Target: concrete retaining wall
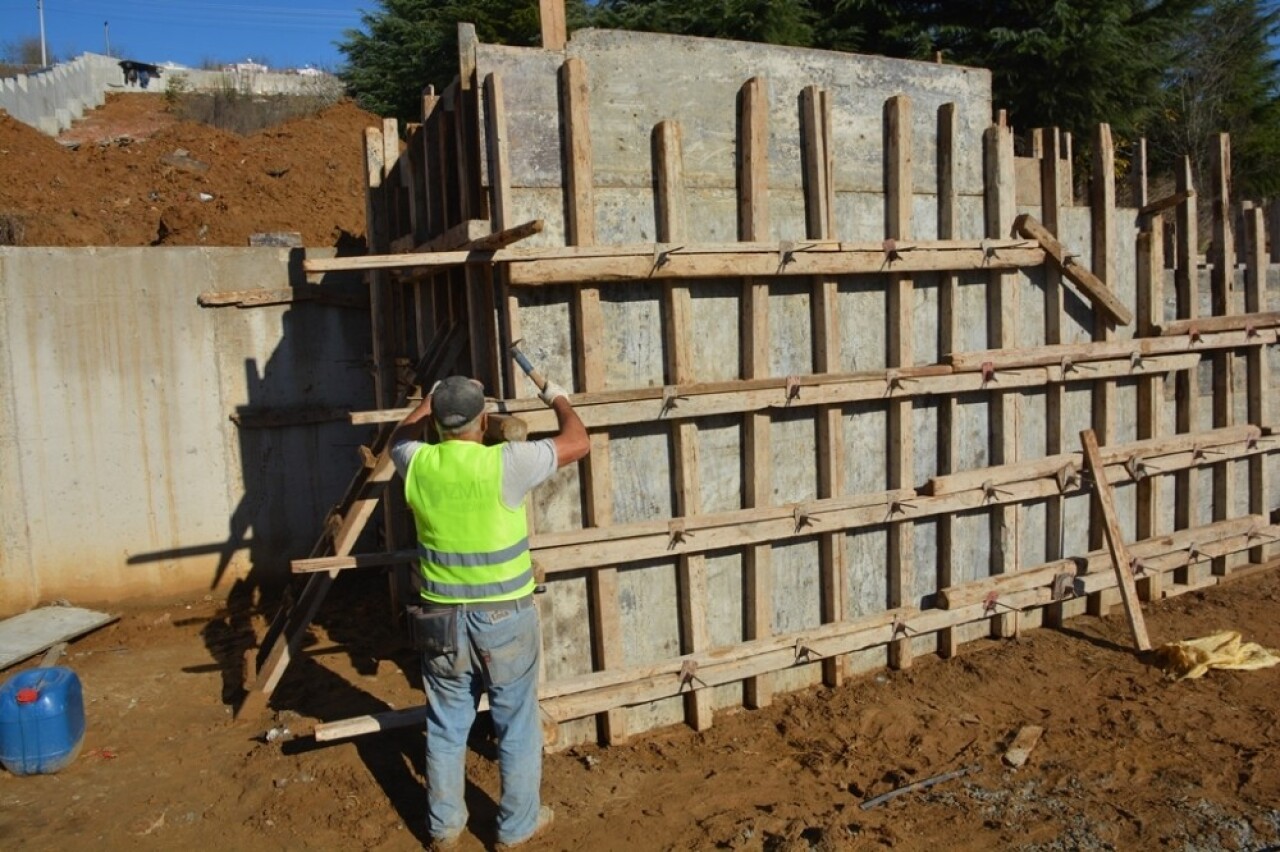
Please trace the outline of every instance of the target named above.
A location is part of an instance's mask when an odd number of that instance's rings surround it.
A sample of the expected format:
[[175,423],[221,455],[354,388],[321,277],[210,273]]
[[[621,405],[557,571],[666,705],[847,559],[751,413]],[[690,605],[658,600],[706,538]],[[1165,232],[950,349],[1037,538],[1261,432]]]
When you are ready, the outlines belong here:
[[[67,128],[86,111],[102,105],[108,91],[145,91],[135,86],[127,86],[116,58],[86,52],[69,63],[63,63],[38,73],[0,79],[0,107],[13,117],[50,135],[56,135]],[[193,91],[215,91],[228,89],[254,95],[339,95],[343,89],[339,80],[331,75],[313,76],[276,72],[248,73],[194,70],[166,70],[160,79],[154,80],[146,91],[161,95],[172,82],[181,79],[186,89]]]
[[[275,248],[203,248],[29,249],[0,249],[0,536],[0,615],[18,612],[40,601],[64,598],[80,603],[110,601],[138,595],[172,595],[222,587],[241,578],[257,586],[284,579],[288,560],[309,552],[327,509],[343,496],[356,462],[355,444],[368,440],[367,431],[336,421],[283,428],[240,428],[228,417],[263,408],[369,406],[371,390],[365,363],[370,348],[368,313],[307,302],[246,310],[198,307],[199,292],[304,286],[299,257]],[[363,292],[360,280],[334,278],[323,284]]]

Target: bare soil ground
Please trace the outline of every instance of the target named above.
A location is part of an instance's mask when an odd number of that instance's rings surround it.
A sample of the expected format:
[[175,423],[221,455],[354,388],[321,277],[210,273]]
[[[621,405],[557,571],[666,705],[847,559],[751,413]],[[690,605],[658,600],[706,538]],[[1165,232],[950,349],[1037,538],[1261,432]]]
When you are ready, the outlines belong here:
[[338,246],[350,251],[362,251],[364,230],[363,128],[380,120],[344,101],[313,117],[295,120],[245,137],[174,117],[161,94],[110,94],[106,104],[55,140],[0,112],[0,217],[16,220],[21,239],[8,241],[26,246],[121,246],[176,245],[245,246],[252,232],[299,231],[306,246]]
[[[1212,672],[1201,680],[1174,682],[1131,650],[1121,616],[1073,619],[1064,631],[1032,630],[1020,639],[969,644],[954,660],[923,659],[910,670],[863,676],[838,689],[821,688],[780,698],[768,709],[719,715],[706,733],[678,727],[642,735],[619,747],[578,746],[545,758],[544,798],[558,811],[555,825],[530,849],[957,850],[1262,849],[1280,842],[1280,667],[1252,672]],[[415,658],[392,629],[380,582],[352,576],[329,598],[307,653],[285,676],[273,715],[249,726],[230,720],[239,653],[264,614],[232,611],[210,599],[126,608],[121,621],[73,644],[67,662],[84,680],[89,728],[82,755],[59,775],[22,777],[0,773],[0,844],[6,848],[194,848],[212,844],[235,849],[413,849],[422,844],[424,736],[417,728],[320,745],[308,735],[315,722],[421,702]],[[1148,606],[1148,624],[1156,643],[1232,628],[1269,647],[1280,647],[1280,572],[1273,570]],[[462,850],[488,848],[497,786],[496,764],[481,721],[469,759],[471,825]],[[971,765],[974,773],[863,811],[861,802],[905,783]],[[1002,766],[1003,748],[1021,725],[1042,725],[1046,733],[1024,768]],[[297,738],[265,742],[265,730],[286,726]]]
[[[1123,619],[1081,617],[1061,631],[1038,630],[1018,640],[971,644],[954,660],[922,659],[911,670],[854,678],[846,686],[779,697],[767,710],[720,714],[706,733],[677,728],[641,735],[621,747],[579,746],[546,758],[544,796],[557,810],[556,824],[530,849],[947,850],[1261,849],[1280,843],[1280,669],[1214,673],[1199,681],[1173,682],[1130,650]],[[0,849],[414,849],[423,842],[423,733],[407,729],[334,744],[318,744],[308,735],[314,723],[421,702],[417,662],[393,628],[378,578],[351,575],[331,593],[306,650],[277,689],[274,715],[249,726],[231,722],[243,654],[272,612],[213,597],[125,606],[119,622],[72,644],[67,662],[84,680],[89,730],[80,758],[57,776],[17,777],[0,771]],[[74,152],[0,115],[0,214],[20,217],[27,245],[241,245],[254,230],[301,230],[308,245],[340,244],[363,235],[361,128],[375,120],[350,104],[246,138],[172,120],[159,97],[119,96],[70,134],[82,142]],[[1272,571],[1149,606],[1148,623],[1156,642],[1195,637],[1229,627],[1268,647],[1280,647],[1280,572]],[[498,779],[489,741],[480,724],[469,763],[471,824],[462,850],[488,846]],[[864,812],[858,805],[901,784],[972,765],[974,773]],[[1026,723],[1047,731],[1025,768],[1010,770],[999,761],[1005,744]],[[284,726],[297,737],[266,742],[263,733]],[[180,148],[207,171],[171,159]]]

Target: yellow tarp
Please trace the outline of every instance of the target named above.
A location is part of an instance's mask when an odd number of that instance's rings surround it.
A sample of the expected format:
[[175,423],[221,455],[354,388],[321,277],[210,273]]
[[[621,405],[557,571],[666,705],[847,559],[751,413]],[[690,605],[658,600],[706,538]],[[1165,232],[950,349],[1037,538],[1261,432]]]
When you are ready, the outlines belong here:
[[1251,670],[1264,668],[1280,664],[1280,652],[1267,649],[1255,643],[1243,643],[1239,631],[1223,631],[1203,638],[1186,640],[1163,645],[1156,651],[1165,670],[1178,679],[1199,678],[1210,669]]

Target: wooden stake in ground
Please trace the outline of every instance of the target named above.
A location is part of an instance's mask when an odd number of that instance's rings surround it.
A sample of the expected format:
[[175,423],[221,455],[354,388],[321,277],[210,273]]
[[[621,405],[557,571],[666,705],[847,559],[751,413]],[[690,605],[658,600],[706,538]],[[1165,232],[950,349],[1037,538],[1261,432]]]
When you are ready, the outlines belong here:
[[1105,535],[1110,552],[1126,616],[1137,648],[1141,651],[1152,650],[1139,602],[1130,559],[1120,531],[1112,490],[1108,481],[1095,434],[1092,429],[1085,429],[1080,434],[1086,466],[1093,479],[1093,491],[1104,522]]

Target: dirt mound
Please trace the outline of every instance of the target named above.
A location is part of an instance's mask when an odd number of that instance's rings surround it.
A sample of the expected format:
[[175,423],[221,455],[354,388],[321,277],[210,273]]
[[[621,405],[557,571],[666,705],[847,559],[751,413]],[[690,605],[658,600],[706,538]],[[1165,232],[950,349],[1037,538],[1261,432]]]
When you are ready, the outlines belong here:
[[339,246],[350,252],[363,249],[364,226],[363,129],[380,120],[345,100],[317,114],[244,137],[200,124],[178,120],[166,112],[166,101],[157,95],[125,94],[109,96],[107,103],[56,141],[0,112],[0,216],[16,223],[17,243],[29,246],[247,245],[250,233],[297,230],[307,246]]

